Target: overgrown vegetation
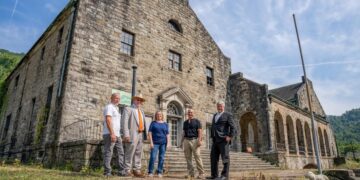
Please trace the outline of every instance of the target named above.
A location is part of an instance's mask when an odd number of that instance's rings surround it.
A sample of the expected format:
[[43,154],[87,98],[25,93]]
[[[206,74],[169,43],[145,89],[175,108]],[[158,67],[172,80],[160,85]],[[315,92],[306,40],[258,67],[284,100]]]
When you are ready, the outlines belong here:
[[24,55],[24,53],[16,53],[12,52],[2,49],[0,49],[0,109],[2,109],[3,104],[5,101],[6,88],[5,85],[5,80],[11,72],[16,66]]
[[35,132],[35,138],[34,140],[35,144],[39,144],[41,140],[45,126],[45,121],[46,121],[49,109],[45,107],[42,107],[39,111],[37,115],[37,122]]
[[355,154],[355,152],[360,152],[360,108],[356,109],[354,109],[346,112],[340,116],[328,116],[328,120],[329,120],[336,137],[337,144],[341,155],[346,155],[344,154],[350,153],[354,156],[353,159],[356,159]]

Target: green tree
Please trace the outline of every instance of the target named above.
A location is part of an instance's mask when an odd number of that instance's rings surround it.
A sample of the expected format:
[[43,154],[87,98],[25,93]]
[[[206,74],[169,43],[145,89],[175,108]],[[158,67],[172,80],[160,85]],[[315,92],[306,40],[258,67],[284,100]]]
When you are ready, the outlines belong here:
[[345,155],[348,153],[352,153],[354,161],[355,160],[357,160],[357,157],[355,155],[356,152],[360,152],[360,145],[359,143],[355,143],[351,142],[351,143],[345,145],[344,147],[344,151]]
[[5,102],[4,103],[6,92],[6,88],[5,81],[9,74],[12,72],[19,62],[24,55],[23,53],[16,53],[12,52],[2,49],[0,49],[0,111]]

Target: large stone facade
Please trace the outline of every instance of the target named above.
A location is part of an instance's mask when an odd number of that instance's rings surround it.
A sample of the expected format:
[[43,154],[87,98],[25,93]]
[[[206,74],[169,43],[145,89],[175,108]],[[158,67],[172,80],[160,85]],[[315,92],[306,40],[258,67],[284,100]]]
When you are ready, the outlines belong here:
[[[296,153],[291,152],[292,144],[288,143],[288,137],[297,137],[296,131],[291,135],[284,129],[288,124],[286,120],[289,115],[294,128],[299,118],[302,127],[310,124],[309,114],[306,110],[306,97],[302,88],[297,94],[298,104],[293,104],[270,93],[266,85],[262,85],[243,78],[241,73],[231,75],[230,59],[223,54],[190,7],[187,0],[165,0],[145,1],[121,0],[101,1],[79,0],[70,2],[26,55],[18,66],[7,79],[7,103],[3,111],[0,124],[0,157],[19,158],[25,161],[31,159],[54,163],[72,162],[78,169],[85,165],[99,165],[101,148],[102,128],[102,109],[106,105],[113,90],[120,90],[124,92],[130,92],[132,88],[132,66],[137,65],[136,93],[140,93],[147,99],[144,108],[148,123],[152,120],[154,112],[159,109],[163,112],[171,128],[173,148],[177,148],[182,131],[182,123],[185,119],[185,113],[188,108],[194,108],[196,117],[201,120],[204,128],[204,136],[208,136],[212,115],[216,110],[215,102],[219,100],[226,101],[226,109],[232,112],[240,133],[234,140],[232,147],[233,151],[244,151],[250,148],[260,156],[270,159],[282,166],[289,168],[298,168],[315,161],[313,155],[303,154],[303,147],[307,150],[305,141],[296,142]],[[318,100],[314,98],[317,122],[322,134],[326,156],[329,160],[327,167],[331,166],[331,158],[335,156],[333,133],[324,117],[325,114]],[[131,51],[124,53],[122,36],[129,33],[133,40],[124,44],[131,47]],[[274,128],[277,116],[282,118],[282,130]],[[175,55],[179,57],[179,69],[173,65],[175,61],[169,57]],[[211,141],[207,139],[206,147],[210,147]],[[277,131],[282,132],[282,137],[277,137]]]

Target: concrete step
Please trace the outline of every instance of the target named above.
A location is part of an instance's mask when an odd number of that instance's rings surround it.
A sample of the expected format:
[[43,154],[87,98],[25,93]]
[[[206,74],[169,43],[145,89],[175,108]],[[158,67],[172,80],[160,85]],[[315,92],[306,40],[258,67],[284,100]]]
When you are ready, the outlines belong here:
[[[234,152],[230,152],[230,157],[231,161],[230,168],[230,172],[238,172],[255,170],[259,171],[260,170],[275,170],[279,169],[279,168],[269,163],[264,161],[250,153]],[[176,150],[170,150],[166,152],[165,162],[165,166],[169,169],[169,173],[172,174],[187,173],[187,166],[183,150]],[[210,150],[202,150],[201,154],[201,158],[202,158],[205,171],[210,172],[211,165],[210,160]],[[221,171],[223,165],[220,157],[219,166],[219,171]],[[193,159],[193,165],[196,169],[195,161]]]

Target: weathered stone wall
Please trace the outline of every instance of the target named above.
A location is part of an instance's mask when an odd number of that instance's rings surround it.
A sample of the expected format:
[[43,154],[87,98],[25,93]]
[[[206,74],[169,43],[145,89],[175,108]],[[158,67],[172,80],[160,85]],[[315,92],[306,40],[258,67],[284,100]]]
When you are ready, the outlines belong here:
[[[318,115],[325,117],[326,116],[324,111],[318,98],[313,87],[313,85],[311,81],[309,79],[308,82],[311,100],[313,112],[314,112]],[[306,93],[306,87],[304,84],[299,90],[297,94],[298,97],[299,107],[303,109],[307,109],[309,111],[308,99]],[[303,82],[305,82],[304,79],[303,77]]]
[[237,150],[241,151],[241,134],[245,132],[241,132],[240,122],[246,113],[251,113],[255,115],[257,127],[255,128],[257,131],[258,137],[256,146],[259,152],[264,152],[268,150],[269,146],[269,137],[270,135],[268,129],[268,111],[267,86],[259,84],[244,78],[241,73],[231,75],[230,80],[231,104],[231,108],[234,118],[235,123],[237,126],[238,132],[238,136],[234,139],[234,143],[233,147]]
[[[48,88],[53,84],[52,99],[47,126],[44,132],[44,141],[40,141],[39,145],[46,141],[52,141],[55,133],[49,128],[53,126],[53,115],[56,111],[55,106],[56,95],[64,53],[65,47],[67,43],[68,30],[70,26],[70,16],[71,10],[69,9],[61,14],[54,23],[43,35],[27,54],[25,56],[20,64],[12,73],[8,78],[7,91],[8,100],[5,112],[1,118],[1,135],[4,130],[5,126],[6,117],[11,114],[10,126],[5,140],[0,144],[7,144],[3,152],[7,153],[10,149],[11,141],[16,143],[11,148],[11,153],[19,153],[23,150],[32,148],[29,146],[34,146],[34,142],[37,136],[35,132],[40,123],[38,123],[40,116],[43,116],[48,94]],[[64,27],[61,44],[58,41],[59,31],[61,27]],[[15,89],[16,76],[19,76],[18,85]],[[42,48],[45,47],[43,59],[41,61]],[[12,154],[16,157],[20,158],[22,154]],[[27,143],[32,136],[33,141],[28,144]],[[33,99],[35,99],[35,103],[33,108]]]
[[[194,107],[197,117],[204,121],[207,117],[207,113],[216,111],[216,100],[225,99],[227,80],[230,74],[230,60],[224,56],[189,6],[187,1],[169,0],[145,1],[132,1],[121,0],[117,1],[80,1],[74,36],[74,43],[71,52],[65,91],[61,131],[61,141],[68,141],[75,137],[80,136],[81,131],[74,134],[69,135],[70,129],[77,129],[78,123],[86,120],[93,121],[102,121],[102,109],[109,100],[111,89],[119,89],[130,93],[132,72],[131,67],[134,63],[138,66],[137,81],[137,93],[142,93],[147,100],[144,106],[145,114],[152,115],[159,108],[158,97],[161,92],[174,87],[180,87],[191,99],[194,103]],[[122,30],[127,30],[135,35],[134,56],[129,56],[120,52],[120,38]],[[182,71],[178,71],[168,68],[168,50],[173,50],[181,54],[182,62]],[[214,69],[215,86],[209,86],[206,82],[206,65]],[[169,28],[168,22],[171,18],[177,20],[183,29],[182,34]]]
[[[271,127],[272,141],[274,146],[273,148],[276,152],[277,150],[275,146],[276,142],[275,121],[275,112],[279,113],[281,116],[280,120],[283,122],[283,126],[279,128],[283,128],[285,143],[285,151],[284,156],[286,160],[282,166],[293,169],[296,168],[301,168],[305,165],[311,161],[315,161],[315,151],[313,139],[313,135],[311,127],[311,119],[308,113],[298,108],[298,109],[289,104],[273,98],[271,100],[271,113],[270,117]],[[334,136],[330,126],[325,120],[320,117],[315,116],[317,131],[319,127],[323,135],[323,139],[325,150],[328,148],[325,143],[324,133],[326,130],[328,137],[330,151],[330,155],[327,151],[325,155],[321,155],[321,159],[325,159],[322,162],[325,168],[330,168],[334,165],[331,162],[336,155],[337,154],[335,141],[333,137]],[[287,119],[291,119],[292,123],[293,134],[295,138],[296,153],[289,153],[289,144],[287,128]],[[297,133],[296,122],[299,119],[301,123],[302,132],[305,145],[305,154],[300,154],[299,149],[299,142]],[[304,127],[306,122],[309,125],[310,129],[311,144],[308,144],[305,137],[305,132]],[[306,146],[312,146],[313,151],[313,155],[308,155]],[[319,138],[318,140],[319,144],[320,144]],[[308,160],[312,158],[314,160]]]

